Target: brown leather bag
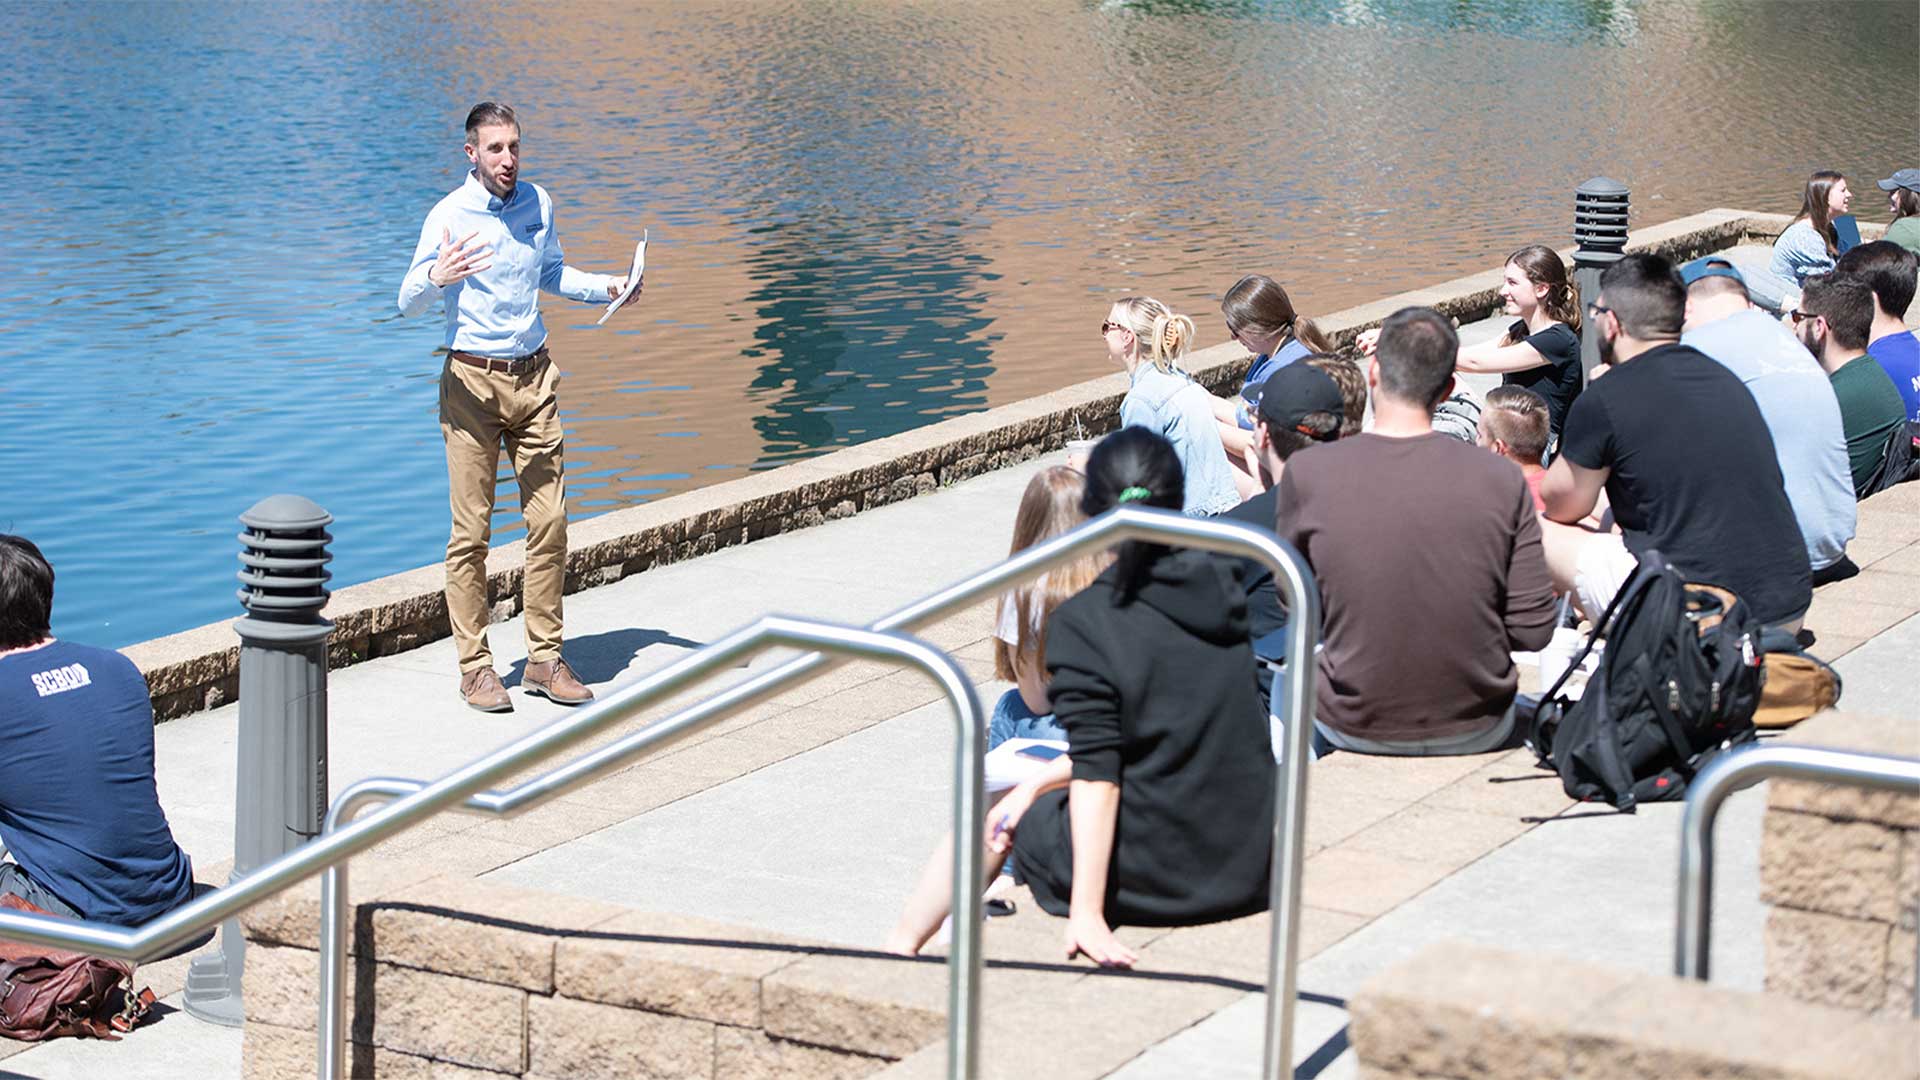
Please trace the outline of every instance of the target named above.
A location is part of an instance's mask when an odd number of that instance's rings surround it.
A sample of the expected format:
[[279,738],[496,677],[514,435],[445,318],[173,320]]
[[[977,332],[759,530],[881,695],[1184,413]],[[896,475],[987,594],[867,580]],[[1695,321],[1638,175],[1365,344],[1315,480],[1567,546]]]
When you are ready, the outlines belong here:
[[[0,940],[0,1036],[22,1041],[38,1041],[65,1036],[119,1040],[118,1032],[130,1031],[146,1016],[155,999],[150,988],[131,993],[133,967],[127,963],[40,946]],[[0,894],[0,908],[42,915],[51,914],[16,896]]]
[[1770,629],[1761,635],[1764,677],[1761,696],[1754,718],[1755,726],[1762,729],[1785,729],[1839,702],[1843,689],[1840,675],[1828,664],[1806,652],[1794,636]]

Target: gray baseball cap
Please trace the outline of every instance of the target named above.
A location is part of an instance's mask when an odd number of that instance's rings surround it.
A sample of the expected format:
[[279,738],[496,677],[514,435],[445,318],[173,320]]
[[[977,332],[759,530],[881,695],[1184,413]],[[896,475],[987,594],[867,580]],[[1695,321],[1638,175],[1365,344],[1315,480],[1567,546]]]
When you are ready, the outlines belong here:
[[1891,177],[1877,182],[1879,189],[1890,192],[1900,187],[1920,194],[1920,169],[1912,168],[1896,170]]

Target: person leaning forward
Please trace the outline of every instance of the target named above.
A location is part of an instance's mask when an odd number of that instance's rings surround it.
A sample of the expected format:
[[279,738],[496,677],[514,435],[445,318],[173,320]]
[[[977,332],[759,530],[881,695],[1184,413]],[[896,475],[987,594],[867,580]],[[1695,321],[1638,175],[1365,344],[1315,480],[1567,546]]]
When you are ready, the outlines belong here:
[[513,705],[495,670],[486,635],[489,613],[486,566],[500,448],[504,441],[519,487],[527,532],[523,593],[528,663],[521,683],[526,690],[572,706],[594,698],[562,658],[562,599],[566,551],[562,428],[556,407],[560,373],[549,357],[537,300],[540,289],[580,302],[608,302],[620,295],[625,279],[569,268],[557,238],[551,199],[543,188],[518,181],[521,130],[511,107],[482,101],[467,116],[464,151],[473,165],[461,186],[444,197],[428,215],[397,301],[403,316],[422,315],[444,297],[446,361],[440,385],[440,422],[446,448],[452,523],[446,557],[447,603],[461,671],[459,692],[468,705],[486,712],[508,711]]

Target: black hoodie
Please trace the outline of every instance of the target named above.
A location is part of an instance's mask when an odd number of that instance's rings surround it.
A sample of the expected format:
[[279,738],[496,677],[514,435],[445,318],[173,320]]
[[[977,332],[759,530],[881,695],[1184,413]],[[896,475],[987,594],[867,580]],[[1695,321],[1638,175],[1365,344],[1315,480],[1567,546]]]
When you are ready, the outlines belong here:
[[[1257,689],[1240,563],[1193,550],[1164,551],[1145,567],[1139,589],[1127,597],[1117,564],[1053,612],[1047,628],[1049,692],[1057,717],[1068,732],[1074,779],[1115,782],[1121,790],[1109,881],[1107,919],[1114,924],[1177,925],[1234,917],[1266,908],[1275,776],[1265,711]],[[1071,888],[1071,852],[1063,797],[1037,803],[1016,835],[1022,869],[1044,909],[1064,915]]]

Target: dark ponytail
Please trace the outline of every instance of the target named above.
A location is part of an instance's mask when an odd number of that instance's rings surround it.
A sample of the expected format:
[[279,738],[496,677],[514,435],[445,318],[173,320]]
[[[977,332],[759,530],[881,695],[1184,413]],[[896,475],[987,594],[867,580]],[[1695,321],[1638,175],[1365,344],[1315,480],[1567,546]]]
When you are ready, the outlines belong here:
[[[1184,503],[1184,474],[1178,454],[1164,437],[1143,427],[1129,425],[1105,437],[1093,448],[1088,460],[1081,508],[1089,519],[1120,505],[1138,505],[1180,511]],[[1130,600],[1144,580],[1147,569],[1166,549],[1164,545],[1129,540],[1120,546],[1116,558],[1122,601]]]

